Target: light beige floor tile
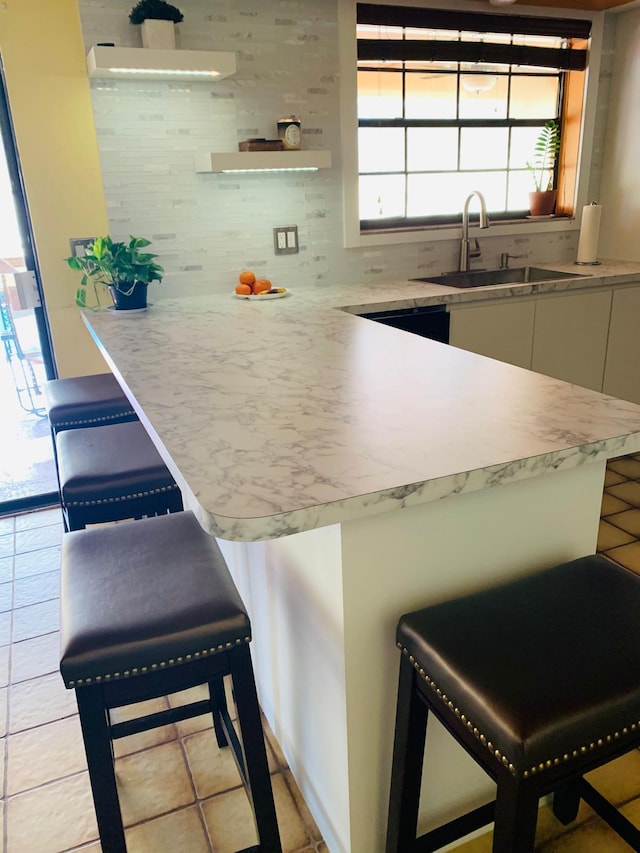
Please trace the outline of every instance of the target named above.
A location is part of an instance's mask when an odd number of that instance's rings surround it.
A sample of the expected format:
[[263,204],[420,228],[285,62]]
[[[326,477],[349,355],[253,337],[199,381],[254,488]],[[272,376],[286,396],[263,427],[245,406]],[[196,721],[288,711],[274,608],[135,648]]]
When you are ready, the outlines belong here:
[[275,757],[275,760],[279,769],[288,769],[288,763],[277,739],[271,729],[266,719],[263,716],[263,727],[266,740]]
[[11,582],[13,579],[14,557],[10,556],[11,557],[0,558],[0,582]]
[[33,528],[46,526],[54,524],[59,525],[61,522],[61,509],[57,506],[49,509],[26,513],[15,516],[15,527],[16,531],[28,530]]
[[615,805],[623,804],[640,796],[640,751],[635,749],[630,752],[588,774],[586,778],[603,796]]
[[15,526],[14,516],[6,516],[4,517],[0,517],[0,535],[4,535],[9,534],[14,532]]
[[617,498],[637,507],[640,506],[640,482],[630,481],[612,486],[607,489],[607,494]]
[[16,579],[44,573],[59,569],[60,565],[61,551],[61,546],[56,546],[48,548],[19,554],[14,557],[14,574]]
[[9,795],[25,791],[63,777],[78,773],[86,769],[86,760],[78,716],[65,718],[27,731],[9,735],[8,740],[7,779],[7,791]]
[[184,739],[184,745],[191,774],[196,788],[197,796],[202,799],[236,788],[241,785],[241,780],[234,760],[232,751],[228,748],[218,749],[213,729],[196,733]]
[[4,612],[11,610],[13,603],[13,584],[9,582],[4,583],[0,583],[0,611]]
[[640,461],[632,457],[626,457],[616,460],[612,460],[607,463],[607,471],[612,471],[630,479],[640,479]]
[[607,522],[629,533],[637,538],[640,537],[640,509],[633,508],[628,510],[608,516]]
[[637,540],[629,544],[615,548],[607,552],[607,556],[624,566],[636,572],[640,573],[640,541]]
[[605,478],[604,482],[605,488],[611,485],[615,485],[625,481],[627,478],[621,474],[617,473],[608,466],[605,473]]
[[0,645],[8,645],[11,640],[11,622],[12,616],[11,611],[0,613]]
[[9,682],[9,660],[10,646],[0,647],[0,686],[6,686]]
[[116,771],[121,807],[124,821],[127,826],[161,815],[194,802],[194,792],[181,748],[177,741],[116,759]]
[[[209,699],[208,685],[199,685],[199,686],[168,696],[170,707],[177,707],[185,704]],[[196,732],[212,728],[213,724],[212,715],[206,714],[176,723],[178,732],[183,737]],[[231,719],[236,720],[236,714],[231,685],[229,677],[224,679],[228,710]]]
[[60,853],[98,838],[88,773],[82,773],[7,799],[6,809],[7,839],[6,853]]
[[53,546],[60,545],[62,541],[63,531],[63,526],[60,520],[58,524],[18,531],[15,534],[15,553],[18,554],[35,551]]
[[557,838],[536,847],[536,853],[629,853],[629,846],[606,825],[601,821],[595,819],[582,824],[576,829],[568,832]]
[[19,608],[45,601],[59,598],[60,592],[60,573],[58,569],[39,574],[17,579],[14,585],[15,589],[14,596],[14,607]]
[[612,525],[605,520],[601,520],[599,526],[597,544],[597,551],[605,551],[615,547],[630,543],[635,538],[628,533]]
[[[174,725],[167,725],[116,740],[114,744],[115,755],[118,757],[165,743],[176,739],[177,733]],[[164,697],[111,710],[111,719],[114,723],[132,719],[167,709],[168,703]]]
[[42,677],[26,681],[13,685],[10,692],[9,711],[9,731],[13,733],[17,732],[77,714],[77,706],[74,690],[69,690],[65,687],[60,674],[56,672]]
[[321,834],[304,800],[300,791],[290,770],[285,770],[282,775],[295,804],[297,811],[303,822],[312,841],[317,842],[322,840]]
[[0,688],[0,738],[4,738],[7,732],[7,714],[8,692],[8,688]]
[[13,642],[18,642],[24,640],[59,631],[60,625],[60,604],[58,598],[19,608],[13,611]]
[[58,632],[12,644],[11,684],[59,671],[60,660],[59,634]]
[[205,829],[197,806],[192,806],[154,820],[132,827],[126,831],[126,837],[128,853],[209,853],[210,849]]
[[[250,805],[243,788],[203,801],[202,807],[209,833],[216,853],[233,853],[238,849],[256,844],[256,839]],[[311,839],[296,809],[293,799],[281,774],[272,775],[272,780],[277,816],[281,837],[283,853],[295,853],[311,845]]]
[[606,517],[612,514],[621,512],[630,508],[630,504],[605,492],[603,496],[601,507],[601,516]]
[[14,548],[15,538],[13,533],[6,533],[0,536],[0,558],[10,558],[14,553]]

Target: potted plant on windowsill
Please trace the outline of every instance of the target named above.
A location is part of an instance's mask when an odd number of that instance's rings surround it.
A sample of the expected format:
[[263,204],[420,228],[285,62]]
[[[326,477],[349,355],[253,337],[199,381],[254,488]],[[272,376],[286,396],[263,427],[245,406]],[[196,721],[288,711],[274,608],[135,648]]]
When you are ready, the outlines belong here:
[[[129,243],[113,241],[109,236],[96,238],[87,248],[83,256],[74,256],[66,259],[69,267],[82,273],[82,280],[75,297],[76,304],[82,307],[100,307],[100,301],[96,285],[101,284],[107,286],[110,290],[116,310],[127,310],[147,308],[147,285],[153,281],[162,281],[164,269],[154,261],[157,255],[142,251],[150,245],[150,241],[144,238],[131,236]],[[88,306],[87,301],[87,286],[93,284],[96,301],[95,306]]]
[[163,0],[140,0],[132,9],[129,18],[130,22],[135,25],[141,25],[142,43],[144,48],[165,49],[175,49],[175,24],[181,22],[184,16],[178,8]]
[[555,207],[558,190],[554,188],[555,170],[556,159],[560,148],[560,128],[558,122],[553,119],[546,122],[539,134],[535,143],[533,161],[526,164],[533,177],[535,191],[529,193],[530,207],[531,216],[551,215]]

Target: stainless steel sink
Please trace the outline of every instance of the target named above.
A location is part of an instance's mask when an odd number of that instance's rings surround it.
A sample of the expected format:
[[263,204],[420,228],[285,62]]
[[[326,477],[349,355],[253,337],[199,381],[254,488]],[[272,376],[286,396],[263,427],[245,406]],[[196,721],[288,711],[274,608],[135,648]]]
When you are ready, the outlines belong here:
[[425,282],[459,288],[467,288],[515,283],[523,283],[586,277],[585,275],[577,273],[571,273],[528,266],[526,267],[491,270],[477,270],[465,272],[454,272],[441,275],[411,279],[413,281]]

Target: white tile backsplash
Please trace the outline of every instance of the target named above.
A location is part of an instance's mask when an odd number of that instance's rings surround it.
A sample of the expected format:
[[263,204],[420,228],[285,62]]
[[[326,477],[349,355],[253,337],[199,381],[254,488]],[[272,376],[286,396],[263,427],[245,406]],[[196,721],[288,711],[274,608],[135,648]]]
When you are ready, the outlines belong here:
[[[224,292],[234,287],[239,271],[247,267],[287,288],[308,287],[330,281],[385,281],[455,268],[459,244],[454,240],[383,247],[376,249],[343,249],[337,0],[191,0],[181,6],[186,18],[179,28],[179,45],[185,48],[235,51],[238,73],[217,83],[178,83],[166,81],[92,81],[92,96],[111,235],[122,240],[130,234],[149,237],[166,271],[162,295],[195,295],[201,292]],[[224,175],[195,173],[195,154],[200,151],[236,151],[238,141],[255,135],[275,139],[277,118],[292,114],[301,116],[303,148],[330,148],[334,166],[314,173]],[[78,0],[86,49],[98,42],[113,42],[119,46],[140,46],[140,33],[128,20],[132,0]],[[500,252],[525,253],[531,260],[557,262],[574,259],[578,233],[535,234],[516,238],[493,237],[486,231],[480,236],[484,254],[482,266],[497,266]],[[298,225],[300,254],[276,257],[273,252],[273,226]]]

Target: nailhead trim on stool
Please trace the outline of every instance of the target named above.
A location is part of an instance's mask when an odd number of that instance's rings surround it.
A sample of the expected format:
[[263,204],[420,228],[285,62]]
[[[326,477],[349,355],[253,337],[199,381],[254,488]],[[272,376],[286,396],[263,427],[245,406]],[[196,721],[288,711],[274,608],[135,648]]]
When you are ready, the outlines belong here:
[[[180,512],[121,525],[111,525],[68,533],[63,537],[61,577],[61,673],[66,687],[75,689],[103,853],[127,853],[111,745],[115,739],[207,713],[212,714],[218,745],[230,746],[253,811],[258,846],[249,848],[256,853],[282,853],[249,648],[252,633],[249,618],[215,539],[205,533],[191,512]],[[116,724],[110,722],[109,710],[182,691],[206,683],[210,698]],[[227,709],[223,678],[231,678],[239,731],[235,729]]]
[[[406,614],[399,620],[396,639],[401,659],[386,853],[401,853],[414,849],[434,851],[495,820],[493,853],[532,853],[534,846],[539,797],[554,792],[554,814],[565,824],[575,819],[581,797],[635,850],[640,850],[640,833],[583,778],[586,772],[640,746],[640,577],[605,558],[588,556],[479,592]],[[416,838],[420,791],[428,712],[439,718],[447,730],[497,784],[497,800]]]
[[54,435],[61,430],[109,423],[124,422],[137,419],[137,415],[112,373],[100,374],[47,381],[44,386],[50,424]]

